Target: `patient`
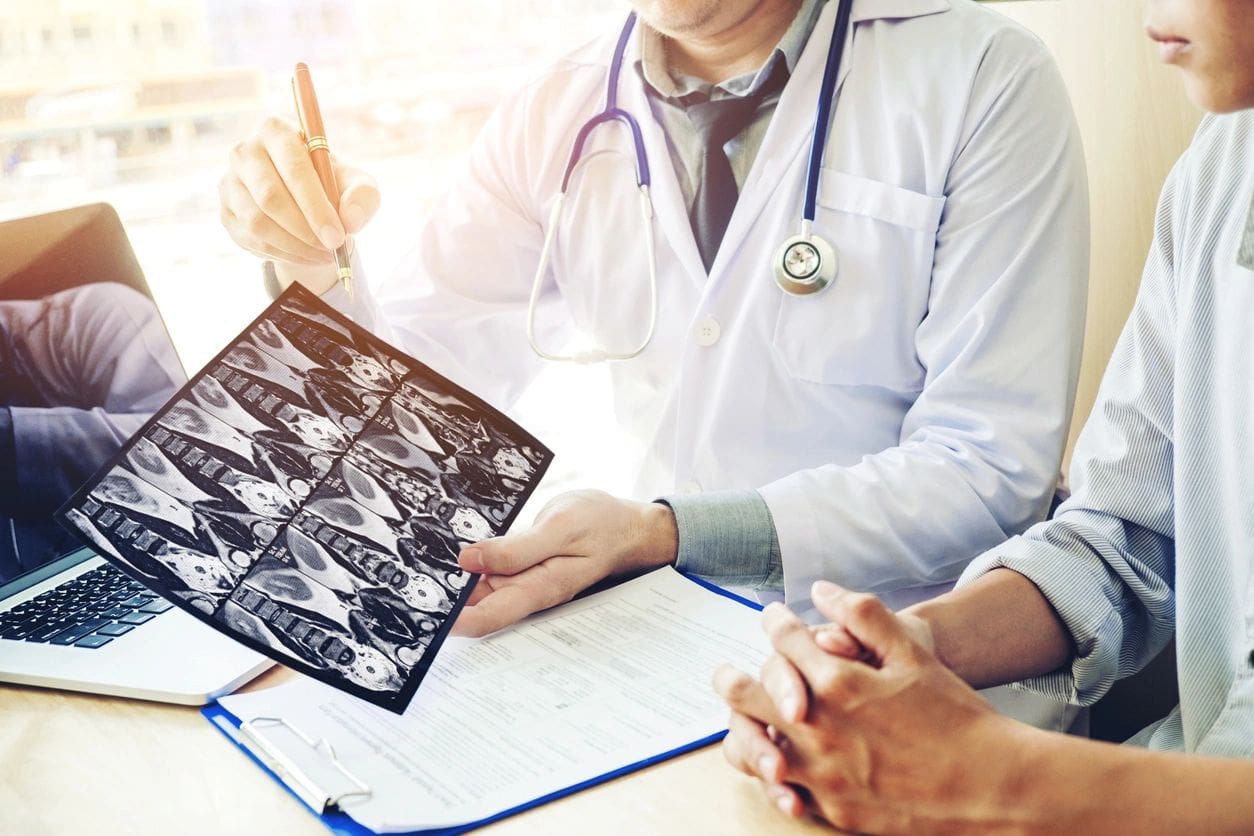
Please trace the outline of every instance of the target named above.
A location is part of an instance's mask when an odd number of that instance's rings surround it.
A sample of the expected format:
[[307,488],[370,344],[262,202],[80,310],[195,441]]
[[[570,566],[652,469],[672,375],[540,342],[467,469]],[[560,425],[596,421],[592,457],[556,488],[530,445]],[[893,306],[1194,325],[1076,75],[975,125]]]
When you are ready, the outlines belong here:
[[[1077,449],[1072,479],[1077,491],[1053,518],[975,560],[955,591],[895,616],[871,596],[855,595],[822,581],[813,587],[814,604],[834,623],[811,632],[783,607],[770,607],[763,618],[775,649],[758,680],[725,667],[716,676],[716,688],[734,710],[724,752],[733,765],[762,780],[766,793],[790,816],[810,811],[844,829],[872,832],[967,832],[979,829],[1105,832],[1249,832],[1254,825],[1254,443],[1254,343],[1254,0],[1147,0],[1150,31],[1167,61],[1182,67],[1191,98],[1216,115],[1209,116],[1166,184],[1140,293]],[[1027,688],[1087,705],[1150,661],[1175,635],[1181,703],[1123,747],[1038,731],[997,715],[972,688],[1024,679]]]

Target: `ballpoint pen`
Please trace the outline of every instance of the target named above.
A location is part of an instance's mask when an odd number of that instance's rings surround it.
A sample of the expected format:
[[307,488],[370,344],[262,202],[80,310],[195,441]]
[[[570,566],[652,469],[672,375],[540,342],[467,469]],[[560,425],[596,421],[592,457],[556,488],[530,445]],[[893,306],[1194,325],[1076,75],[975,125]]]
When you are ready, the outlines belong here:
[[[339,192],[330,157],[329,148],[319,106],[308,67],[304,62],[296,64],[292,79],[293,94],[300,128],[313,164],[326,194],[338,212]],[[353,292],[352,273],[348,237],[335,251],[338,278],[351,298]]]

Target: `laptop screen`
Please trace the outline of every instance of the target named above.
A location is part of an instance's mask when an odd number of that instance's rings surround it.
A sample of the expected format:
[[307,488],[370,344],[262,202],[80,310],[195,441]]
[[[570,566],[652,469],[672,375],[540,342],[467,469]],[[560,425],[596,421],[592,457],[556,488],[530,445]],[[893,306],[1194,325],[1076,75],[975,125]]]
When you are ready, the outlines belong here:
[[142,277],[127,284],[99,277],[30,299],[30,289],[17,282],[0,283],[0,586],[80,547],[76,540],[51,519],[54,512],[89,477],[114,454],[135,431],[186,382],[186,376],[153,300],[135,285],[143,285]]

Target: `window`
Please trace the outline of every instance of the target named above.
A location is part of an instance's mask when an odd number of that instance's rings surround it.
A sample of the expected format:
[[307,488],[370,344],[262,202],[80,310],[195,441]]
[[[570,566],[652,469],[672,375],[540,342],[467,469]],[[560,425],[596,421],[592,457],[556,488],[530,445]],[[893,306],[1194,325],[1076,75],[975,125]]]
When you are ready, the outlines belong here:
[[[50,13],[4,16],[0,72],[0,219],[101,201],[117,208],[187,368],[199,368],[250,321],[265,302],[256,258],[237,247],[221,229],[217,190],[231,144],[249,134],[267,112],[291,119],[290,74],[295,61],[310,61],[323,103],[329,137],[335,151],[372,172],[385,187],[383,208],[357,242],[376,277],[397,262],[414,239],[415,213],[422,213],[442,190],[502,93],[595,35],[616,32],[626,12],[621,0],[293,0],[77,0],[63,25]],[[50,6],[40,0],[12,0],[36,11]],[[15,41],[39,58],[15,56]]]

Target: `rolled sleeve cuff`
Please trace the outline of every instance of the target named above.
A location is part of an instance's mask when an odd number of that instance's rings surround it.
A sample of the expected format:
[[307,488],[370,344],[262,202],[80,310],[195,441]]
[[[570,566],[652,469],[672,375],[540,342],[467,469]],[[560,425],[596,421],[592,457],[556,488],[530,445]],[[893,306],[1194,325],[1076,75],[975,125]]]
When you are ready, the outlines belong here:
[[995,569],[1007,568],[1027,577],[1042,593],[1058,613],[1074,642],[1076,654],[1068,668],[1022,681],[1016,686],[1060,701],[1088,707],[1100,699],[1117,679],[1124,624],[1118,609],[1112,603],[1109,573],[1104,563],[1092,554],[1081,555],[1033,537],[1029,534],[1015,538],[974,560],[964,572],[957,585],[960,589]]
[[678,533],[677,569],[723,585],[770,589],[782,587],[783,579],[781,554],[774,523],[766,503],[757,491],[747,490],[664,497],[657,501],[670,507],[675,517]]

